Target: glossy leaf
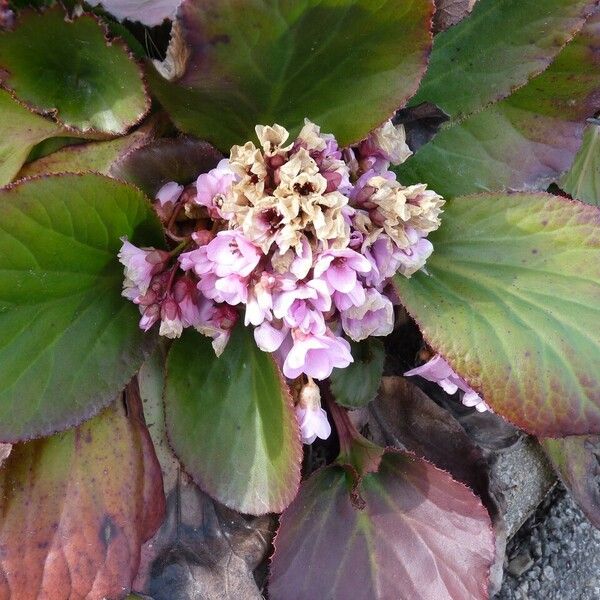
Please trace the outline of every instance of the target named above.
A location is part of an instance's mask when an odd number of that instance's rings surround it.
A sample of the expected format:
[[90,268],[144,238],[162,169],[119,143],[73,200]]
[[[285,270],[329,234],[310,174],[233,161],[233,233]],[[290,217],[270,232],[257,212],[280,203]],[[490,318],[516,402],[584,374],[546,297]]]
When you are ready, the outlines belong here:
[[338,404],[350,408],[358,408],[367,405],[376,395],[382,376],[385,357],[385,353],[382,341],[372,338],[361,342],[351,342],[351,352],[355,362],[343,369],[334,369],[330,378],[332,392]]
[[15,100],[8,91],[0,89],[0,186],[7,184],[13,179],[27,158],[33,147],[46,139],[65,134],[65,130],[55,123],[33,112]]
[[585,132],[582,145],[571,168],[560,181],[561,188],[573,197],[593,205],[600,206],[600,125],[595,124],[588,126]]
[[350,501],[348,477],[344,468],[334,465],[317,471],[302,486],[298,496],[282,516],[271,567],[270,597],[274,600],[291,600],[309,598],[368,600],[383,598],[431,600],[487,600],[488,571],[493,557],[493,537],[487,512],[470,490],[427,462],[410,454],[389,451],[383,458],[378,472],[367,474],[361,482],[360,492],[366,504],[364,510],[357,510]]
[[168,600],[198,597],[222,600],[238,598],[260,600],[262,596],[253,577],[253,571],[269,551],[275,521],[272,515],[249,518],[233,511],[212,500],[194,484],[183,470],[169,446],[166,433],[163,398],[165,358],[160,344],[149,360],[144,363],[139,373],[140,390],[149,431],[161,465],[167,500],[167,516],[159,530],[142,548],[142,556],[134,589],[150,595],[153,600]]
[[429,67],[413,103],[429,101],[437,105],[452,117],[465,116],[509,95],[547,67],[561,49],[583,25],[598,3],[594,0],[478,0],[469,17],[450,29],[436,36],[433,47]]
[[171,445],[185,467],[201,488],[226,506],[249,514],[262,514],[281,511],[290,503],[297,491],[300,478],[301,445],[298,427],[288,390],[271,356],[259,350],[249,329],[237,325],[223,354],[217,359],[207,337],[191,332],[185,335],[173,345],[168,357],[165,395],[167,428]]
[[140,70],[121,41],[117,40],[107,41],[105,31],[94,16],[84,14],[67,22],[63,9],[57,6],[41,14],[32,10],[20,11],[14,31],[0,31],[0,78],[5,86],[14,91],[17,97],[41,113],[54,115],[63,124],[83,132],[94,131],[110,134],[121,134],[144,117],[150,107]]
[[159,527],[164,511],[164,498],[159,467],[138,406],[130,404],[126,415],[123,403],[119,401],[90,421],[73,430],[47,438],[16,445],[0,472],[0,543],[2,547],[0,589],[1,597],[22,600],[35,600],[39,598],[120,598],[128,592],[138,567],[140,546]]
[[456,198],[446,205],[441,228],[430,237],[435,250],[427,263],[428,275],[421,271],[410,279],[395,277],[395,285],[403,304],[419,325],[425,338],[473,388],[479,391],[493,410],[524,430],[544,436],[579,434],[600,431],[600,386],[597,360],[600,350],[600,322],[597,317],[600,298],[600,264],[597,259],[600,242],[600,212],[597,208],[547,194],[514,194],[510,195],[484,195]]
[[179,8],[178,20],[190,54],[186,70],[176,83],[169,83],[152,70],[149,74],[151,87],[180,129],[212,142],[221,150],[253,138],[254,125],[278,123],[297,131],[306,117],[319,124],[324,132],[333,132],[342,145],[362,139],[372,129],[388,118],[413,95],[425,69],[431,42],[430,30],[432,0],[384,0],[374,3],[370,0],[285,1],[269,0],[185,0]]
[[[502,582],[503,566],[506,555],[506,527],[504,517],[506,513],[506,501],[500,485],[491,475],[492,459],[463,428],[461,423],[448,411],[441,407],[407,378],[395,376],[385,376],[382,381],[377,397],[369,407],[369,430],[372,435],[380,433],[383,439],[374,438],[380,444],[408,450],[450,473],[452,477],[468,486],[479,496],[490,515],[494,527],[495,559],[490,571],[490,596],[499,591]],[[471,408],[471,412],[484,419],[487,413],[479,413]]]
[[15,441],[49,434],[75,425],[92,416],[111,401],[138,368],[155,338],[138,330],[138,309],[121,297],[123,272],[116,255],[121,245],[120,236],[127,236],[136,243],[160,245],[162,237],[159,224],[144,196],[137,190],[103,176],[89,174],[53,176],[26,181],[0,191],[0,440]]
[[600,436],[591,435],[589,436],[573,436],[555,439],[541,439],[540,443],[562,481],[568,489],[580,507],[596,528],[600,528]]
[[174,139],[159,139],[125,154],[111,167],[111,175],[140,187],[149,197],[153,197],[166,182],[174,181],[185,185],[194,181],[200,173],[204,173],[215,167],[223,156],[209,143],[189,137],[182,137]]
[[568,169],[581,143],[586,119],[597,111],[600,94],[600,54],[595,50],[600,43],[600,15],[590,19],[581,32],[564,49],[547,70],[511,96],[439,132],[433,140],[397,169],[400,180],[405,183],[426,182],[440,194],[451,196],[483,191],[496,191],[529,188],[544,189],[562,173]]

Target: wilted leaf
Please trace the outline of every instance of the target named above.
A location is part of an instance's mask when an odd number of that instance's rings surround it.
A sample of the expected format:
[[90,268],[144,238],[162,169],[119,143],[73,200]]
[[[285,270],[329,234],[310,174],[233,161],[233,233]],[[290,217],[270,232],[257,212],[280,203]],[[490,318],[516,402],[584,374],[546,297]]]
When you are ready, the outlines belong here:
[[17,97],[39,112],[56,116],[59,121],[70,127],[83,132],[94,131],[109,134],[121,134],[144,117],[150,107],[150,101],[145,89],[140,70],[121,40],[107,41],[105,30],[95,17],[85,14],[70,21],[66,20],[63,9],[57,6],[41,14],[32,10],[20,11],[14,31],[0,32],[0,78],[5,86],[14,91]]
[[123,403],[118,402],[90,421],[73,430],[47,438],[15,445],[11,454],[0,471],[0,544],[2,548],[0,590],[2,597],[17,600],[36,600],[40,598],[121,598],[128,593],[138,567],[140,546],[159,526],[164,513],[164,498],[159,467],[140,412],[139,404],[134,400],[126,414]]
[[173,345],[168,357],[165,393],[166,419],[170,443],[187,471],[204,491],[228,507],[250,514],[264,514],[283,510],[296,495],[300,478],[301,446],[298,426],[287,387],[272,357],[258,349],[250,330],[238,324],[224,352],[218,359],[208,338],[193,332],[186,334]]
[[360,343],[351,342],[351,351],[354,361],[345,369],[334,369],[330,378],[332,392],[338,404],[350,408],[357,408],[367,405],[375,396],[381,380],[385,357],[385,352],[381,340],[371,338]]
[[161,24],[164,20],[173,18],[179,5],[182,0],[89,0],[88,4],[95,6],[101,5],[105,10],[113,15],[120,20],[124,20],[137,21],[149,26],[156,26]]
[[[433,102],[454,118],[476,112],[490,103],[505,97],[546,68],[562,48],[582,26],[598,4],[594,0],[478,0],[470,16],[457,25],[435,37],[429,67],[419,90],[412,103]],[[454,6],[457,0],[450,0],[446,3]]]
[[515,194],[511,195],[484,195],[456,198],[446,205],[442,227],[430,236],[435,250],[427,263],[427,274],[421,272],[408,279],[396,276],[395,284],[403,304],[419,325],[425,338],[484,399],[498,413],[523,429],[544,436],[578,434],[600,431],[600,389],[597,360],[600,350],[600,321],[597,316],[600,297],[600,264],[597,259],[600,243],[600,212],[597,208],[547,194]]
[[431,42],[430,27],[432,0],[384,0],[374,3],[370,0],[278,2],[271,0],[185,0],[179,8],[178,19],[184,39],[191,51],[184,75],[175,83],[165,81],[153,69],[148,75],[154,92],[180,129],[212,142],[221,150],[253,138],[254,125],[278,123],[297,131],[306,117],[319,124],[325,132],[333,132],[342,145],[357,141],[390,116],[413,95],[425,69]]
[[96,413],[110,402],[140,366],[145,354],[155,341],[154,336],[143,333],[138,326],[138,309],[121,297],[123,270],[117,259],[121,236],[126,235],[136,243],[160,245],[162,237],[159,223],[146,199],[138,190],[103,176],[88,175],[57,175],[25,181],[0,191],[0,440],[15,441],[48,434],[79,424]]
[[175,181],[182,184],[188,184],[195,180],[199,174],[208,171],[216,166],[222,156],[216,149],[206,142],[185,136],[174,139],[160,139],[133,150],[119,159],[111,168],[111,174],[115,177],[136,185],[152,198],[166,182]]
[[574,156],[580,146],[586,119],[598,109],[600,98],[600,54],[597,50],[600,40],[600,14],[590,19],[582,31],[563,50],[547,70],[511,96],[439,132],[434,139],[395,170],[403,183],[425,182],[442,195],[452,196],[482,191],[498,191],[528,188],[544,189],[571,165]]
[[290,600],[310,598],[369,600],[376,598],[392,598],[400,600],[447,600],[488,599],[488,573],[493,557],[493,537],[487,512],[470,490],[427,462],[412,455],[398,452],[388,452],[383,458],[378,472],[366,474],[360,485],[360,493],[366,504],[364,510],[358,510],[350,501],[349,488],[350,482],[346,470],[340,466],[330,466],[316,472],[302,485],[298,496],[282,515],[280,528],[276,538],[269,593],[273,600]]
[[433,28],[434,32],[439,32],[445,30],[459,22],[469,14],[477,0],[435,0],[436,10],[433,21]]
[[163,398],[165,358],[160,346],[139,372],[140,389],[149,430],[161,464],[167,497],[167,518],[154,537],[143,546],[141,564],[133,588],[151,595],[154,600],[194,600],[199,597],[213,600],[226,599],[262,599],[253,576],[253,571],[269,550],[274,525],[272,516],[251,518],[243,516],[213,501],[197,487],[183,471],[167,442]]
[[561,188],[573,197],[593,205],[600,206],[600,124],[591,124],[585,131],[582,145],[571,168],[560,181]]
[[553,439],[539,439],[541,445],[560,478],[572,495],[579,506],[595,527],[600,528],[600,436],[592,435],[588,436],[575,436]]

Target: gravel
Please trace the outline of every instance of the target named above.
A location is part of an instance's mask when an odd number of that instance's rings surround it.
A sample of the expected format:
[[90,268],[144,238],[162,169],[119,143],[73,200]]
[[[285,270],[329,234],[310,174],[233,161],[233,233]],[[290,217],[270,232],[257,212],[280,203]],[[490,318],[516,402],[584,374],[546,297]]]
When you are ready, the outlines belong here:
[[600,532],[593,527],[577,507],[563,487],[557,485],[538,509],[525,523],[508,544],[504,581],[501,589],[493,600],[600,600]]

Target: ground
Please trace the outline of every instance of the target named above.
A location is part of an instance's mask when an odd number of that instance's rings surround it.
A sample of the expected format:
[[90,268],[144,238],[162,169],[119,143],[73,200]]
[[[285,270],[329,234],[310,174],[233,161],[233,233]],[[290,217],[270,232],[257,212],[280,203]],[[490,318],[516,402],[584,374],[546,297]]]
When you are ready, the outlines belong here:
[[557,486],[508,544],[503,587],[493,600],[600,600],[600,532],[593,527],[575,504],[562,486]]

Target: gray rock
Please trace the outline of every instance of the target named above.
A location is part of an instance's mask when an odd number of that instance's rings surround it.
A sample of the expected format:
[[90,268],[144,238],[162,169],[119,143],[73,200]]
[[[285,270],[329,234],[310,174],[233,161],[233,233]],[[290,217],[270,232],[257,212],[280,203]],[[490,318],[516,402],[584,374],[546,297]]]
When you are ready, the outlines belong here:
[[[600,600],[600,532],[593,527],[574,503],[564,488],[559,484],[510,541],[507,547],[508,565],[501,590],[494,598],[498,600]],[[519,574],[517,569],[511,569],[511,564],[522,555],[532,557],[532,566]],[[514,566],[519,565],[518,559]]]

